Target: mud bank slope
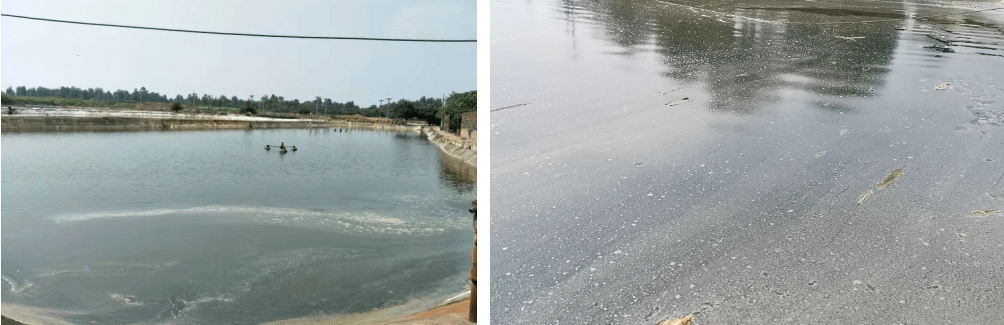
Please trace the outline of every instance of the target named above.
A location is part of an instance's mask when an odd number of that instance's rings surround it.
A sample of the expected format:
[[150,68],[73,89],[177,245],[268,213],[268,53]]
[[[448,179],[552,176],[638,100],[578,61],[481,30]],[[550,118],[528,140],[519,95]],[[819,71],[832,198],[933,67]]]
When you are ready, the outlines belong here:
[[67,130],[126,130],[171,129],[188,130],[199,129],[236,129],[259,128],[300,128],[323,127],[327,126],[331,123],[320,120],[310,120],[252,119],[242,120],[205,117],[189,117],[181,116],[174,118],[166,117],[104,116],[3,116],[0,125],[4,131]]
[[391,120],[382,118],[367,118],[360,116],[353,116],[330,118],[313,118],[285,119],[253,116],[190,114],[154,111],[108,110],[70,107],[44,110],[18,107],[19,115],[3,115],[0,127],[4,132],[47,131],[110,131],[133,130],[199,130],[222,129],[287,128],[306,128],[329,127],[404,132],[419,132],[420,128],[415,126],[396,124]]
[[263,325],[321,325],[338,324],[351,325],[374,324],[386,325],[393,324],[438,324],[453,325],[474,324],[466,320],[470,306],[470,299],[465,299],[455,302],[437,304],[431,300],[416,299],[400,305],[355,314],[337,315],[316,315],[290,319],[279,320],[262,324]]
[[437,144],[444,154],[444,159],[443,164],[448,168],[453,170],[466,179],[476,182],[477,168],[477,150],[476,141],[471,141],[466,139],[462,139],[458,136],[440,131],[438,127],[426,127],[421,130],[433,144]]

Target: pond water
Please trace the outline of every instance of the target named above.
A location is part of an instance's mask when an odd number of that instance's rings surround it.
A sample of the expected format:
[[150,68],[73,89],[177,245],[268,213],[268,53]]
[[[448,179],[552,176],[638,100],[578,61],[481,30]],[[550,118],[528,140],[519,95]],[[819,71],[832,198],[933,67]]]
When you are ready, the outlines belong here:
[[[696,324],[821,323],[924,323],[936,318],[965,323],[994,323],[1004,318],[1004,296],[994,295],[1004,274],[1004,213],[980,213],[1004,208],[1004,8],[999,1],[814,1],[770,0],[705,1],[691,0],[556,0],[491,2],[491,189],[492,209],[491,318],[494,323],[648,324],[696,313]],[[884,178],[904,172],[887,187]]]
[[[441,152],[420,134],[328,129],[173,132],[49,133],[2,133],[2,188],[3,302],[45,309],[69,321],[83,323],[165,322],[245,324],[312,315],[353,313],[400,304],[410,299],[440,300],[464,289],[473,237],[470,209],[476,190],[475,184],[456,178],[441,167]],[[276,146],[281,141],[300,150],[284,154],[263,149],[267,143]]]

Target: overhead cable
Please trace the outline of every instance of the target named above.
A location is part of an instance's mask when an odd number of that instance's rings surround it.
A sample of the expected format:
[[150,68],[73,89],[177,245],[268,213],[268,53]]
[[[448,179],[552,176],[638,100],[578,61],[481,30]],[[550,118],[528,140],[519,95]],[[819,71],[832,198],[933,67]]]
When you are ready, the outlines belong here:
[[407,42],[451,42],[455,43],[462,42],[477,42],[477,39],[423,39],[389,38],[357,37],[327,36],[308,36],[286,35],[240,33],[189,30],[165,28],[109,24],[84,22],[52,19],[5,14],[0,14],[0,16],[7,17],[51,22],[86,25],[123,28],[190,33],[219,35],[276,38],[309,39],[336,40],[388,41]]

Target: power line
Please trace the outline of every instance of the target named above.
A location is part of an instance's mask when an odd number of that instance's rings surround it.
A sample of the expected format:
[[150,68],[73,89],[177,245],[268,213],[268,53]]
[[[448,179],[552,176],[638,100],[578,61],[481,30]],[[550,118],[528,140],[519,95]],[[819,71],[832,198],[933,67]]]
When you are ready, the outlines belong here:
[[388,41],[411,42],[477,42],[477,39],[413,39],[391,38],[348,37],[308,36],[284,35],[237,33],[190,30],[137,26],[136,26],[96,23],[73,21],[42,18],[5,14],[0,14],[0,16],[7,17],[42,21],[85,25],[111,27],[151,30],[175,32],[220,35],[277,38],[311,39],[340,40]]

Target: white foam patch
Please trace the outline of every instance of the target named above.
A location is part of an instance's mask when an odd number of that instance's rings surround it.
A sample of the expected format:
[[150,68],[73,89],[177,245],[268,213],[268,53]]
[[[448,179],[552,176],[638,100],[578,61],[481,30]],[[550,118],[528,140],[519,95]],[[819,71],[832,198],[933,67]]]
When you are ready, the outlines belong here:
[[11,287],[10,291],[14,293],[19,293],[34,285],[30,282],[26,281],[22,282],[17,280],[12,277],[9,277],[3,274],[2,279],[6,281]]
[[[142,211],[129,210],[125,211],[59,215],[53,219],[58,223],[79,222],[100,219],[148,217],[161,217],[179,214],[191,214],[222,218],[229,221],[274,224],[294,226],[307,226],[313,228],[377,234],[403,234],[426,235],[439,234],[448,230],[456,230],[468,225],[463,222],[465,219],[457,217],[439,217],[429,216],[426,209],[405,208],[400,217],[395,217],[368,212],[357,213],[317,211],[294,208],[270,207],[210,206],[181,209],[161,209]],[[428,208],[428,202],[419,203],[415,202],[407,202]]]

